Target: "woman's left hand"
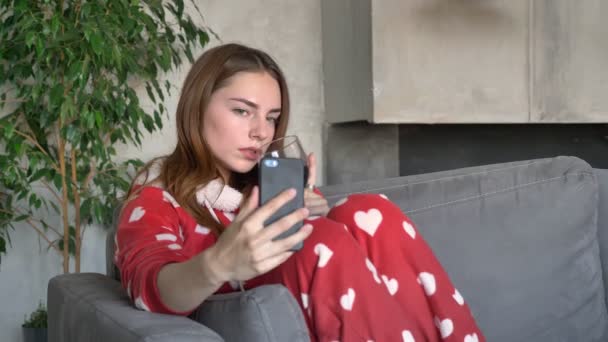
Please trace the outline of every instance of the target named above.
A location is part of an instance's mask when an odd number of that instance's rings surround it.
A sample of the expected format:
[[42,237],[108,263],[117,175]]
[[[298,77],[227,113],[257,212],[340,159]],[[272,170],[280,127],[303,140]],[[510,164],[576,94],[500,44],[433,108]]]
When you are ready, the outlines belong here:
[[311,216],[325,216],[329,212],[328,201],[320,195],[314,192],[311,188],[314,187],[315,182],[316,178],[316,160],[314,154],[310,153],[308,156],[308,165],[309,173],[307,183],[307,187],[304,192],[304,198],[305,206],[309,211]]

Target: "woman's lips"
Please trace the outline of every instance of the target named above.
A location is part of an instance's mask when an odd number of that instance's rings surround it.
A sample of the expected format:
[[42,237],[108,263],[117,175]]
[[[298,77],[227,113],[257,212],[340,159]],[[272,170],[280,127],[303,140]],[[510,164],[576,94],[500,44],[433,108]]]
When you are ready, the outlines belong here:
[[259,158],[260,153],[259,150],[252,148],[245,148],[243,149],[239,149],[239,150],[243,155],[245,158],[253,161],[257,161]]

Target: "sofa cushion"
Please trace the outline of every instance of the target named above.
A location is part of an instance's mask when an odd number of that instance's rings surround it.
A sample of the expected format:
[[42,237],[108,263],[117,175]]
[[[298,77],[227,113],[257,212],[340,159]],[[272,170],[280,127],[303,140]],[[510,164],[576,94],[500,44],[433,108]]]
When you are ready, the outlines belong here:
[[488,341],[595,341],[606,340],[608,328],[608,317],[606,308],[597,234],[598,189],[592,168],[581,159],[569,157],[553,158],[469,168],[444,172],[357,183],[347,186],[331,186],[322,189],[331,203],[339,200],[345,193],[360,192],[383,193],[398,204],[412,219],[428,242],[467,301]]
[[226,342],[235,341],[251,341],[280,342],[285,341],[302,342],[310,340],[302,311],[289,291],[283,285],[265,285],[243,292],[236,292],[211,296],[193,313],[192,318],[217,332]]

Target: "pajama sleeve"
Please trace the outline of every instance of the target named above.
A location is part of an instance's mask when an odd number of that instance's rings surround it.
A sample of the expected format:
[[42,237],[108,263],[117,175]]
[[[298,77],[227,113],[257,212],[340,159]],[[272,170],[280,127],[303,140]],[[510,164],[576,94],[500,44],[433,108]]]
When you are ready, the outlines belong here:
[[191,257],[184,254],[182,250],[184,243],[183,235],[177,210],[166,197],[167,193],[161,189],[153,188],[144,188],[138,196],[127,204],[122,211],[116,235],[116,243],[115,262],[120,272],[122,285],[137,308],[147,311],[180,315],[187,315],[191,312],[176,312],[167,307],[161,300],[157,283],[158,274],[162,267],[170,263],[183,262]]

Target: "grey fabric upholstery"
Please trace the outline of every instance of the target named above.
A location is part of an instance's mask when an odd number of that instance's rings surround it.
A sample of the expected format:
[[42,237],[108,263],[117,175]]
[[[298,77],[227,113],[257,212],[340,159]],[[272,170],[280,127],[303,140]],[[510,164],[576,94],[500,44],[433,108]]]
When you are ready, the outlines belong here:
[[[256,288],[249,291],[215,295],[206,300],[203,304],[195,313],[193,318],[220,334],[227,341],[243,341],[245,335],[248,341],[277,341],[303,342],[310,340],[301,309],[287,288],[281,285],[270,285]],[[288,329],[283,328],[286,326],[293,327]]]
[[[384,193],[410,216],[434,251],[467,301],[489,341],[608,341],[608,320],[605,286],[607,279],[608,259],[608,171],[593,169],[582,160],[570,156],[476,167],[428,174],[324,187],[320,188],[331,204],[350,194],[359,192]],[[100,275],[81,274],[55,277],[49,285],[49,341],[192,341],[188,332],[196,331],[198,341],[222,340],[203,325],[189,319],[141,312],[131,306],[117,281]],[[193,316],[229,341],[306,341],[306,330],[297,306],[284,287],[276,285],[239,293],[211,297]],[[108,243],[110,255],[114,244]],[[113,266],[108,262],[109,273]]]
[[369,182],[363,182],[356,185],[328,187],[324,193],[331,202],[341,199],[345,192],[368,192],[383,193],[396,203],[410,216],[434,251],[469,304],[482,330],[490,341],[605,341],[608,337],[608,319],[597,236],[598,204],[598,188],[593,168],[578,158],[560,157],[559,158],[510,163]]
[[[604,285],[608,284],[608,170],[600,170],[596,169],[595,172],[599,187],[598,224],[598,237],[600,249],[600,254],[602,262],[603,277]],[[606,304],[608,307],[608,292],[605,285],[605,292]]]
[[48,290],[48,341],[55,342],[85,341],[90,342],[136,342],[177,341],[181,342],[224,341],[221,337],[208,328],[188,318],[168,315],[154,314],[134,309],[118,282],[100,274],[90,273],[62,275],[53,278],[49,283]]

